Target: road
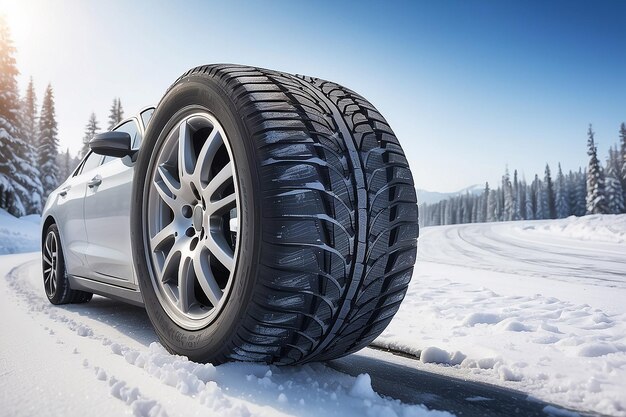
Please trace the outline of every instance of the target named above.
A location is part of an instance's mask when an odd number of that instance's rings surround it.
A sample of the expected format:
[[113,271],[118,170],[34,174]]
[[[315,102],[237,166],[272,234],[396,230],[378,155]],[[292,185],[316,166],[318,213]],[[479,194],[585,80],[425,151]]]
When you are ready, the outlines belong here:
[[[1,415],[82,415],[85,404],[90,407],[93,416],[133,412],[137,416],[159,415],[166,410],[168,415],[201,415],[207,403],[217,412],[229,411],[231,415],[247,415],[238,411],[238,398],[253,412],[257,406],[260,415],[320,415],[350,415],[338,408],[328,408],[323,398],[336,383],[345,384],[346,374],[354,376],[364,373],[371,375],[373,389],[380,394],[408,404],[425,404],[429,409],[449,411],[459,416],[546,416],[551,409],[546,403],[529,400],[525,394],[481,383],[468,381],[425,370],[418,361],[369,348],[323,366],[295,372],[274,368],[273,382],[282,383],[272,389],[241,387],[260,368],[218,367],[220,389],[228,395],[228,403],[223,397],[202,400],[202,395],[195,397],[180,387],[180,382],[189,381],[189,374],[181,375],[190,367],[178,369],[178,381],[162,371],[169,369],[162,355],[141,370],[118,357],[122,355],[129,362],[126,353],[149,351],[156,338],[144,310],[97,296],[89,304],[49,307],[40,288],[38,254],[25,254],[0,257],[2,333],[0,364],[0,393]],[[310,389],[310,377],[302,378],[297,372],[310,374],[319,379],[313,386],[327,392],[316,396],[317,402],[307,404],[305,408],[289,408],[278,395],[278,401],[264,397],[283,386],[295,385],[291,392],[302,392]],[[110,389],[102,389],[102,378],[108,378]],[[360,405],[373,406],[365,400]],[[101,378],[105,368],[109,374]],[[331,368],[340,372],[329,374]],[[111,401],[112,396],[123,401]],[[96,378],[86,377],[91,372]],[[122,380],[122,389],[116,389]],[[174,384],[178,391],[171,390]]]

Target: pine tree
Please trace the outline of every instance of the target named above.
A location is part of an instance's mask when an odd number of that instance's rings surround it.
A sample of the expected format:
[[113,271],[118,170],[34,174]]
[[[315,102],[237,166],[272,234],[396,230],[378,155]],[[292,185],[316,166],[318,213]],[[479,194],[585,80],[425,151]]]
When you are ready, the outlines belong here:
[[80,156],[83,157],[89,152],[89,143],[92,138],[97,134],[100,128],[99,128],[95,113],[93,111],[90,116],[89,120],[85,128],[85,133],[83,139],[83,146],[81,151]]
[[605,182],[606,185],[605,190],[607,202],[608,213],[613,214],[619,214],[624,212],[624,202],[623,191],[619,176],[620,161],[619,160],[620,155],[618,150],[611,147],[609,150],[609,156],[607,163]]
[[26,210],[21,199],[24,192],[22,184],[17,178],[21,175],[23,170],[22,161],[19,155],[23,152],[24,143],[20,137],[21,132],[20,121],[21,108],[16,78],[18,73],[14,56],[15,50],[5,21],[0,15],[0,208],[4,208],[10,213],[17,216],[25,214]]
[[39,123],[40,142],[39,155],[40,177],[43,188],[44,202],[48,196],[57,186],[59,177],[58,167],[56,163],[56,159],[58,152],[57,123],[56,121],[53,92],[51,85],[48,85],[44,95],[41,113]]
[[537,173],[533,182],[533,189],[535,196],[535,209],[534,216],[536,220],[546,219],[548,215],[548,210],[546,198],[545,193],[545,189],[544,185],[541,180],[539,180]]
[[35,214],[40,213],[42,209],[43,193],[38,166],[38,142],[36,98],[33,81],[31,76],[24,99],[21,104],[21,134],[24,143],[21,145],[17,155],[20,159],[21,175],[17,175],[17,181],[21,183],[21,187],[17,187],[22,192],[21,199],[25,207],[26,214]]
[[590,158],[588,167],[587,178],[587,196],[586,200],[587,204],[587,214],[604,214],[608,213],[605,191],[605,180],[603,171],[597,156],[597,148],[594,139],[594,133],[590,124],[588,131],[588,154]]
[[551,171],[548,164],[546,164],[544,181],[545,197],[547,210],[546,213],[547,218],[552,219],[556,219],[556,209],[554,188],[551,176]]
[[513,197],[513,192],[512,185],[510,179],[508,168],[507,168],[502,178],[503,202],[503,208],[502,221],[508,221],[512,220],[513,216],[513,210],[514,206]]
[[577,202],[576,207],[576,211],[575,215],[580,216],[584,216],[586,213],[586,207],[587,185],[587,175],[586,168],[583,172],[579,167],[579,171],[577,175],[576,186],[576,200]]
[[35,148],[38,148],[37,116],[37,110],[36,97],[32,76],[30,79],[22,105],[22,130],[25,141]]
[[525,188],[525,214],[524,219],[529,220],[534,220],[534,212],[533,203],[532,192],[532,188],[530,185],[526,185]]
[[120,98],[115,98],[112,105],[110,110],[108,130],[112,130],[117,124],[123,120],[124,114]]
[[526,191],[527,185],[524,179],[519,183],[518,194],[519,203],[520,211],[520,220],[523,220],[527,218],[526,211]]
[[487,221],[488,201],[488,197],[490,193],[489,183],[487,181],[485,184],[485,188],[481,198],[481,203],[478,221],[481,222],[485,222]]
[[622,188],[622,195],[625,202],[626,202],[626,123],[622,123],[619,129],[620,148],[619,157],[620,181]]
[[498,187],[496,191],[496,205],[497,221],[503,221],[504,219],[504,192],[502,188]]
[[518,180],[518,173],[516,168],[514,171],[514,176],[512,194],[513,201],[512,220],[522,220],[521,209],[522,197],[521,198],[520,184]]
[[491,190],[488,195],[487,204],[487,216],[486,221],[489,222],[495,222],[499,219],[497,219],[497,215],[496,208],[497,204],[496,199],[497,201],[497,195],[496,190]]
[[568,217],[570,213],[569,196],[569,191],[565,177],[562,171],[561,165],[559,162],[558,167],[557,179],[555,188],[556,198],[556,218],[563,218]]

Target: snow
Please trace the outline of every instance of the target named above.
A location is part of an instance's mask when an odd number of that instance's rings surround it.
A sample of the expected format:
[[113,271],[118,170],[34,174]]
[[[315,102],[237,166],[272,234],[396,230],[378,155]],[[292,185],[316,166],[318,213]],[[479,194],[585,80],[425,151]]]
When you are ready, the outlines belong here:
[[[496,384],[526,392],[533,397],[570,408],[620,416],[626,416],[626,287],[626,215],[596,215],[562,220],[475,224],[422,228],[416,271],[403,304],[389,327],[374,343],[379,346],[402,351],[416,356],[434,370],[445,371],[452,375]],[[554,408],[545,411],[553,415],[571,415],[569,411]]]
[[559,236],[570,238],[615,243],[626,243],[626,215],[591,215],[583,217],[573,217],[545,222],[536,226],[532,225],[526,226],[525,230],[529,232],[533,231],[537,234]]
[[[552,221],[530,221],[433,227],[422,229],[417,268],[404,302],[388,329],[374,343],[414,355],[424,370],[513,388],[550,403],[543,412],[556,416],[577,415],[560,407],[626,417],[626,295],[626,215],[590,216]],[[320,363],[294,367],[278,367],[259,364],[233,363],[218,366],[196,363],[162,349],[143,309],[96,296],[88,305],[50,306],[42,289],[39,253],[0,255],[0,331],[5,337],[0,338],[0,407],[7,416],[28,416],[43,413],[76,417],[88,409],[94,417],[113,415],[156,416],[188,416],[214,414],[228,416],[320,415],[337,416],[449,416],[445,411],[434,411],[379,395],[372,387],[371,375],[348,376]],[[0,211],[0,253],[13,253],[38,247],[38,217],[16,218]],[[485,397],[467,397],[467,403],[492,400]]]
[[56,307],[49,304],[43,291],[39,253],[0,256],[0,331],[4,336],[0,340],[0,405],[2,415],[21,416],[44,415],[83,416],[87,409],[92,417],[116,415],[147,417],[218,415],[229,417],[268,416],[297,416],[446,417],[452,415],[442,411],[432,411],[421,405],[407,404],[378,394],[372,388],[370,375],[364,374],[354,377],[334,370],[323,364],[311,364],[295,367],[282,367],[245,363],[230,363],[218,366],[193,362],[184,357],[170,354],[158,342],[144,310],[97,296],[88,304]]
[[30,215],[19,218],[16,218],[2,209],[0,209],[0,254],[28,252],[39,250],[40,246],[40,232],[39,228],[40,216],[34,215]]

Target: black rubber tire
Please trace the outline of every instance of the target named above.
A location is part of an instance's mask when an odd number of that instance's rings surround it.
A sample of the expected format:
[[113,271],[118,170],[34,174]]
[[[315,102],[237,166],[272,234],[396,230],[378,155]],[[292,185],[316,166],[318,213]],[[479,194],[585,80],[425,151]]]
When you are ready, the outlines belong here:
[[[188,71],[172,85],[161,100],[149,124],[136,165],[131,224],[134,256],[141,290],[148,314],[162,343],[169,351],[185,355],[194,360],[221,363],[232,359],[283,364],[292,364],[337,358],[365,347],[383,331],[399,308],[412,275],[417,250],[418,214],[416,194],[408,162],[392,130],[372,104],[354,92],[332,82],[252,67],[225,64],[201,66]],[[187,114],[205,108],[221,122],[231,143],[240,192],[241,207],[239,255],[229,299],[215,320],[202,330],[188,331],[176,325],[160,305],[151,282],[152,266],[145,249],[143,217],[144,195],[155,156],[168,130]]]
[[[64,260],[63,247],[62,247],[60,235],[56,224],[51,224],[48,228],[44,237],[44,242],[49,233],[54,233],[56,236],[58,247],[58,251],[56,269],[56,287],[53,294],[48,294],[44,286],[44,291],[51,304],[58,305],[73,303],[85,303],[91,300],[93,294],[88,292],[77,290],[72,290],[68,278]],[[45,267],[45,265],[42,259],[42,266]]]

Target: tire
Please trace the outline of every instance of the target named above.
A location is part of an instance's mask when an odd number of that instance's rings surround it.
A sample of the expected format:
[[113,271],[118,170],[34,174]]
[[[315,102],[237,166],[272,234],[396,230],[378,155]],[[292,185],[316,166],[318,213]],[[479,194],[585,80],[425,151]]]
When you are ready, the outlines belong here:
[[85,303],[91,300],[93,294],[92,293],[71,289],[66,270],[62,246],[58,229],[55,223],[48,227],[43,243],[42,254],[42,267],[44,287],[45,292],[48,299],[52,304],[57,305],[72,303]]
[[[171,352],[188,356],[192,360],[219,363],[236,360],[291,364],[334,359],[359,350],[375,339],[391,321],[406,293],[416,259],[418,230],[417,196],[408,163],[393,131],[372,104],[351,90],[329,81],[239,65],[206,65],[189,70],[168,89],[151,118],[136,164],[131,221],[134,259],[147,312],[163,345]],[[148,215],[153,184],[161,184],[158,161],[177,126],[194,112],[208,113],[220,123],[229,143],[237,196],[238,223],[234,267],[218,303],[208,305],[212,312],[201,326],[182,325],[164,299],[157,279],[169,280],[156,264],[160,262],[152,245],[151,219]],[[181,249],[179,267],[184,264]],[[199,284],[194,282],[194,296]]]

